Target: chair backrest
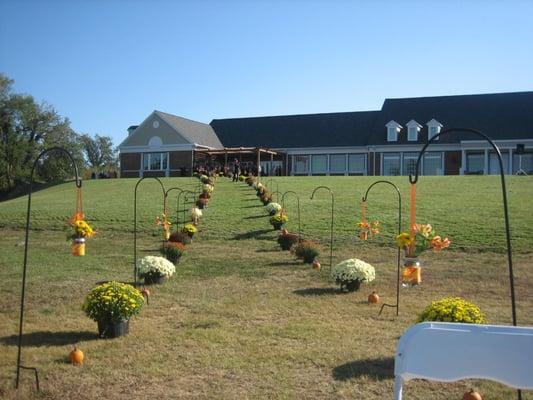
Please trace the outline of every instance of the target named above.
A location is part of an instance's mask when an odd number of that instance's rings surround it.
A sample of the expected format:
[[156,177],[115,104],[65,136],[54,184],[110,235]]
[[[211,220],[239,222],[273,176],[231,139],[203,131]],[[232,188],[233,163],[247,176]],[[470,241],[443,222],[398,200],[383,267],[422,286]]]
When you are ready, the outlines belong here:
[[496,381],[517,389],[533,389],[533,327],[522,327],[431,322],[425,322],[413,326],[399,339],[395,359],[395,376],[403,381],[416,378],[447,382],[473,378]]

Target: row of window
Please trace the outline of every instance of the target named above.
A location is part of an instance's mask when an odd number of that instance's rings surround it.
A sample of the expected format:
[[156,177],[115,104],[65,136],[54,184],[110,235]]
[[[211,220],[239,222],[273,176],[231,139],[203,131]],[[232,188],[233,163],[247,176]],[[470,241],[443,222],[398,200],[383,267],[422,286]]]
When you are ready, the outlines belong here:
[[[386,124],[387,130],[387,141],[392,142],[398,141],[398,133],[404,128],[397,121],[391,120]],[[422,127],[417,121],[411,120],[406,124],[407,128],[407,141],[418,141],[418,135]],[[426,123],[428,130],[428,140],[430,140],[435,136],[440,133],[441,129],[443,126],[442,124],[434,119],[432,119]],[[438,138],[434,139],[438,141]]]
[[[419,154],[418,152],[407,152],[403,153],[383,153],[382,158],[382,175],[386,176],[390,176],[415,174],[416,164]],[[423,175],[443,175],[443,152],[428,152],[423,155],[421,162],[420,169]]]
[[[483,174],[485,167],[485,156],[484,152],[469,152],[466,156],[466,168],[465,172],[471,174]],[[516,174],[518,172],[524,172],[528,174],[533,174],[533,154],[527,152],[526,154],[520,155],[513,154],[512,167],[512,174]],[[488,174],[500,174],[500,169],[499,162],[496,153],[490,151],[488,158]],[[505,174],[509,173],[509,152],[501,152],[503,168]]]
[[293,156],[293,174],[319,174],[334,173],[342,174],[346,173],[361,174],[366,174],[366,154],[333,154],[329,155],[329,166],[328,163],[328,155],[320,154],[322,155],[297,155]]
[[168,153],[164,152],[165,153],[143,153],[142,155],[143,161],[142,159],[143,171],[160,171],[167,170],[168,164]]

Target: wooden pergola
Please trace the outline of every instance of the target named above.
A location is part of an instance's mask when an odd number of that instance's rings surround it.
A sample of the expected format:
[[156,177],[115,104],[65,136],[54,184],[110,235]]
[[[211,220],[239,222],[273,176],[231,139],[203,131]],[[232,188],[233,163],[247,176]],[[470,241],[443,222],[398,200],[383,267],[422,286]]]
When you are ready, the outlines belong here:
[[[271,150],[267,148],[255,147],[228,147],[223,149],[218,150],[202,149],[197,149],[196,152],[204,154],[211,156],[224,155],[224,168],[228,168],[228,155],[232,155],[255,154],[257,158],[257,166],[260,167],[261,158],[261,154],[265,154],[270,155],[271,166],[273,161],[274,156],[282,153]],[[258,167],[258,178],[261,174]]]

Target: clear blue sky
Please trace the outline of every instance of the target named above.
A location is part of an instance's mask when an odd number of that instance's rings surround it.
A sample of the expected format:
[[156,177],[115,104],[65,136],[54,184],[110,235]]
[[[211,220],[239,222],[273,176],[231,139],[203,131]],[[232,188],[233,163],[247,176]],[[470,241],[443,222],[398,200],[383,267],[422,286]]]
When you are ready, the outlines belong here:
[[60,114],[69,118],[77,132],[110,135],[118,145],[130,124],[138,124],[155,109],[208,123],[215,118],[379,109],[386,98],[533,90],[533,1],[280,1],[138,1],[48,1],[0,0],[0,71],[15,80],[15,90],[52,104]]

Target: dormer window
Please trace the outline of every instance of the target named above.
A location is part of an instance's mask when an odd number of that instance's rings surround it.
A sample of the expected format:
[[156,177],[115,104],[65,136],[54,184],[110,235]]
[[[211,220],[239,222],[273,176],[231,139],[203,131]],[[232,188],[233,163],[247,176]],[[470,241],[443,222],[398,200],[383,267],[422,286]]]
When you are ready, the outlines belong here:
[[[432,138],[440,133],[443,126],[441,123],[434,119],[433,119],[426,123],[428,130],[428,141],[432,139]],[[434,140],[438,140],[440,138],[438,138]]]
[[416,120],[411,120],[406,124],[408,128],[408,141],[417,141],[418,139],[418,134],[422,126],[415,121]]
[[393,120],[392,120],[386,124],[387,130],[387,141],[390,142],[396,142],[398,139],[398,134],[402,128],[400,124]]

